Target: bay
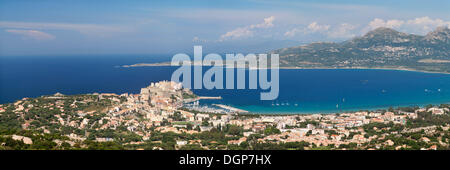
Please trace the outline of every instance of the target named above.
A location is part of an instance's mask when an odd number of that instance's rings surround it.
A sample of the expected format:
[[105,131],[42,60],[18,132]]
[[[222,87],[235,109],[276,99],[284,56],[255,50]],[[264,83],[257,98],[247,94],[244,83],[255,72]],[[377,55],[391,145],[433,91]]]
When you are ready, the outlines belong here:
[[[257,113],[280,113],[284,114],[295,113],[330,113],[404,106],[422,106],[428,104],[450,103],[450,74],[427,73],[407,71],[359,69],[280,69],[280,90],[279,97],[273,101],[259,101],[260,93],[268,90],[230,90],[216,89],[210,90],[204,89],[192,90],[200,96],[222,96],[222,100],[202,100],[201,103],[205,104],[220,103]],[[82,94],[98,92],[111,93],[139,93],[140,89],[155,81],[170,80],[172,72],[178,67],[161,66],[155,67],[139,67],[125,68],[117,66],[141,63],[151,63],[169,61],[172,55],[107,55],[103,56],[54,56],[0,57],[0,103],[13,102],[24,97],[37,97],[43,95],[49,95],[58,92],[65,94]],[[203,71],[209,69],[205,67]]]

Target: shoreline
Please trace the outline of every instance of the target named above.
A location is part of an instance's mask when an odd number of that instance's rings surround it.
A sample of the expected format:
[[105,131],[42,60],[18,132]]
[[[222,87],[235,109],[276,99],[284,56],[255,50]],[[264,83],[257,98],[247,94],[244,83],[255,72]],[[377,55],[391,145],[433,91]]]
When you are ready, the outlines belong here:
[[[299,112],[288,112],[290,111],[284,112],[254,112],[247,110],[242,109],[238,107],[224,104],[210,104],[210,105],[237,112],[239,114],[250,115],[273,116],[283,116],[306,115],[312,115],[316,114],[323,115],[335,114],[350,113],[354,113],[363,111],[367,111],[386,110],[391,107],[395,109],[401,107],[415,107],[424,108],[428,105],[438,106],[442,104],[450,104],[450,100],[446,102],[430,103],[415,104],[405,105],[398,105],[384,106],[378,107],[376,106],[372,108],[360,109],[352,109],[337,111],[321,111]],[[220,96],[215,97],[207,96],[200,96],[191,101],[192,102],[202,100],[219,100],[223,98]],[[118,94],[112,93],[97,93],[99,94],[91,93],[85,94],[75,94],[67,95],[65,96],[82,95],[103,95],[107,94],[119,96]],[[44,95],[37,97],[27,97],[20,99],[16,100],[15,102],[3,103],[0,104],[1,105],[9,104],[17,102],[17,101],[32,98],[39,98],[41,97],[48,98],[49,95]]]
[[[279,69],[290,70],[300,70],[317,69],[321,69],[334,70],[332,69],[339,70],[353,70],[351,69],[358,70],[364,70],[362,69],[371,70],[382,70],[403,71],[407,71],[424,73],[437,74],[445,74],[450,75],[450,72],[443,72],[433,71],[419,70],[411,68],[408,68],[400,66],[398,68],[392,67],[346,67],[342,68],[328,67],[308,67],[288,66],[281,66],[283,67],[279,67]],[[115,66],[118,67],[128,68],[137,67],[154,67],[163,66],[178,67],[176,66],[171,65],[171,63],[138,63],[136,64],[129,65]],[[219,65],[218,67],[224,67],[223,65]],[[266,68],[257,68],[260,69],[268,69]],[[197,65],[192,65],[195,66],[199,66]],[[248,69],[250,68],[246,68],[244,69]],[[250,69],[254,69],[256,68],[252,68]]]
[[400,68],[382,67],[359,67],[341,68],[322,67],[317,67],[309,68],[311,67],[306,68],[302,67],[280,67],[280,69],[284,69],[288,70],[290,69],[297,70],[306,69],[323,69],[334,70],[332,69],[339,70],[379,70],[398,71],[406,71],[423,73],[438,74],[450,74],[449,72],[440,72],[430,71],[420,70],[409,68]]
[[450,101],[447,102],[433,103],[416,104],[406,105],[386,106],[377,107],[362,109],[352,109],[337,111],[320,111],[300,112],[288,112],[290,111],[284,112],[255,112],[249,111],[245,114],[260,115],[275,115],[279,116],[294,115],[310,115],[317,114],[324,115],[333,114],[350,113],[354,113],[362,111],[369,111],[386,110],[390,108],[391,107],[395,109],[395,108],[404,107],[415,107],[424,108],[427,106],[425,105],[430,105],[437,106],[443,104],[450,104]]

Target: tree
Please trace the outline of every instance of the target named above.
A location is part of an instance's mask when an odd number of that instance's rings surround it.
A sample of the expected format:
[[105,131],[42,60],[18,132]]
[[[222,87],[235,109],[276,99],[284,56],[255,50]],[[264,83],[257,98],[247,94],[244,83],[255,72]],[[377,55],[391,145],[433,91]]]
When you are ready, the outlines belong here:
[[266,135],[276,134],[280,134],[282,132],[278,129],[277,129],[275,125],[271,126],[269,126],[265,128],[264,133]]
[[228,126],[228,130],[227,133],[231,135],[240,135],[242,131],[243,130],[239,127],[235,125],[226,125]]

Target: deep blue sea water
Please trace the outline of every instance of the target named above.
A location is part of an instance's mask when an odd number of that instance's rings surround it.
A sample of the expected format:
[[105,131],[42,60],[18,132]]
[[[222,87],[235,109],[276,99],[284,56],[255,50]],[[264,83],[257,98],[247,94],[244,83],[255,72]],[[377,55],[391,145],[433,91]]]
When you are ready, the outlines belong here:
[[[197,94],[203,96],[222,96],[223,100],[202,100],[201,103],[222,103],[253,112],[264,113],[323,113],[338,112],[350,110],[360,110],[402,106],[409,106],[445,103],[450,103],[450,74],[438,74],[403,71],[383,70],[331,69],[309,69],[307,70],[280,70],[280,94],[278,99],[274,101],[263,101],[259,100],[261,90],[193,90]],[[97,92],[118,93],[139,93],[140,89],[153,82],[170,79],[172,73],[177,67],[143,67],[125,68],[116,66],[128,64],[160,62],[170,60],[171,55],[144,56],[123,56],[117,55],[115,56],[83,56],[41,57],[37,56],[29,57],[0,57],[0,103],[12,102],[25,97],[35,97],[52,94],[59,92],[65,94],[80,94]]]

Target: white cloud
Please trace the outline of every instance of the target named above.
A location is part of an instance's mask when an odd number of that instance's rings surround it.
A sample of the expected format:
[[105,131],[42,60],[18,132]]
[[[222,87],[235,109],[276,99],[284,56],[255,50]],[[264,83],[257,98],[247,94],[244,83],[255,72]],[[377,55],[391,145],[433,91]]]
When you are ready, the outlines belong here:
[[331,25],[321,25],[316,22],[313,22],[310,24],[305,28],[295,28],[289,31],[285,32],[284,36],[292,37],[298,34],[299,33],[307,34],[319,32],[325,32],[329,30],[330,26]]
[[336,28],[328,32],[328,37],[333,38],[351,38],[355,36],[354,31],[356,28],[356,26],[346,23],[342,23],[344,24],[341,24]]
[[434,19],[434,20],[426,16],[427,17],[414,18],[416,19],[408,20],[407,22],[408,24],[419,25],[429,25],[437,27],[442,26],[450,26],[450,22],[448,21],[444,21],[441,19]]
[[310,24],[309,24],[307,28],[311,31],[314,32],[323,31],[327,31],[330,27],[330,25],[320,25],[316,23],[318,22],[314,22]]
[[390,28],[397,29],[400,31],[409,32],[407,33],[425,34],[431,31],[437,27],[445,26],[450,27],[450,21],[445,21],[441,19],[431,19],[430,17],[424,16],[426,17],[421,17],[413,19],[407,20],[395,20],[397,19],[389,20],[385,20],[377,18],[371,21],[367,27],[362,31],[366,32],[375,29],[379,27],[385,27]]
[[313,33],[319,33],[313,36],[318,40],[323,41],[325,37],[331,40],[348,39],[360,35],[377,28],[382,27],[392,28],[401,32],[417,34],[423,35],[439,27],[446,26],[450,28],[450,21],[446,21],[441,19],[434,19],[425,16],[416,18],[403,20],[397,19],[392,19],[386,20],[378,18],[373,19],[366,26],[361,26],[357,24],[343,23],[334,25],[320,24],[313,22],[306,26],[302,28],[296,28],[289,30],[284,33],[284,36],[288,37],[305,38],[309,38],[306,35]]
[[11,29],[7,29],[9,30],[4,30],[7,32],[20,35],[24,38],[28,38],[38,40],[50,40],[55,39],[55,36],[52,35],[41,31],[33,30],[23,30]]
[[286,36],[291,37],[295,36],[298,32],[302,32],[303,29],[295,28],[293,29],[288,31],[283,34]]
[[347,38],[355,36],[356,35],[352,32],[356,27],[353,25],[346,23],[340,24],[339,26],[333,27],[330,26],[325,24],[321,25],[316,22],[313,22],[304,28],[295,28],[289,31],[285,32],[284,36],[291,37],[298,35],[300,33],[304,35],[314,33],[321,33],[319,34],[325,35],[330,38]]
[[92,24],[79,24],[57,23],[51,23],[29,22],[14,22],[0,21],[0,28],[19,29],[45,30],[66,30],[75,31],[79,32],[83,34],[100,35],[104,35],[107,33],[120,32],[127,31],[127,29],[120,27],[107,26]]
[[264,22],[259,24],[253,25],[250,26],[250,29],[257,28],[267,28],[275,26],[273,24],[274,19],[275,21],[275,17],[273,16],[271,16],[267,18],[264,18]]
[[252,32],[249,28],[245,27],[246,28],[238,28],[232,31],[230,31],[222,35],[221,34],[220,40],[222,41],[228,39],[235,39],[243,37],[248,37],[253,35],[253,30]]
[[446,26],[450,28],[450,21],[445,21],[441,19],[434,19],[434,20],[428,17],[419,17],[421,18],[417,18],[410,20],[409,20],[406,22],[408,27],[411,27],[415,32],[420,34],[424,34],[430,31],[431,31],[437,27],[439,27]]
[[222,35],[221,36],[219,40],[220,41],[222,41],[230,39],[236,39],[245,37],[249,37],[253,36],[255,28],[256,29],[269,28],[274,26],[272,22],[276,19],[275,18],[274,16],[271,16],[267,18],[264,18],[264,22],[259,24],[254,24],[249,26],[237,28]]
[[375,29],[379,27],[382,27],[393,28],[393,29],[401,27],[405,22],[400,20],[389,20],[385,21],[382,19],[377,18],[375,19],[369,23],[370,30],[371,29]]

